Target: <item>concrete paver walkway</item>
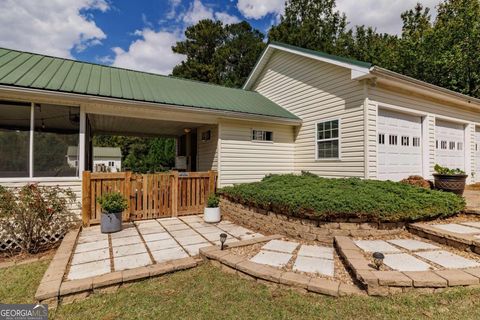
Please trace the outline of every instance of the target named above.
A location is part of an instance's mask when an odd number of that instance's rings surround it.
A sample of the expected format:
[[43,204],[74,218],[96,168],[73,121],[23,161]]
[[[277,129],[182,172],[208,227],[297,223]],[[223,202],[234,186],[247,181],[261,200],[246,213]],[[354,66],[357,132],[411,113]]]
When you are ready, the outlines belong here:
[[219,236],[222,232],[227,234],[227,244],[241,240],[263,236],[250,230],[227,221],[223,221],[217,224],[209,224],[204,222],[201,216],[186,216],[175,218],[168,218],[153,220],[137,221],[133,223],[125,223],[122,231],[108,235],[100,233],[100,226],[95,226],[83,229],[79,235],[76,247],[71,261],[67,279],[74,280],[105,274],[110,272],[131,269],[157,263],[199,255],[199,248],[220,244]]

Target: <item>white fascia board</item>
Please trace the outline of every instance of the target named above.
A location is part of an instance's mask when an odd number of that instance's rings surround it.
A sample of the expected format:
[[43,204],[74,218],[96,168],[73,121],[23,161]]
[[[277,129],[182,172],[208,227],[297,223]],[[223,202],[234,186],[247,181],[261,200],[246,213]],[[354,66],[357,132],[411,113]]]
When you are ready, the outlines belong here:
[[369,73],[371,69],[364,67],[359,66],[346,62],[344,62],[329,58],[325,57],[322,57],[304,52],[289,48],[287,48],[277,45],[273,44],[269,44],[267,48],[259,59],[253,70],[242,88],[246,90],[250,89],[253,84],[266,63],[264,60],[269,58],[271,54],[274,50],[278,50],[291,53],[297,55],[323,62],[346,68],[352,70],[352,80],[360,80],[364,78],[370,77]]

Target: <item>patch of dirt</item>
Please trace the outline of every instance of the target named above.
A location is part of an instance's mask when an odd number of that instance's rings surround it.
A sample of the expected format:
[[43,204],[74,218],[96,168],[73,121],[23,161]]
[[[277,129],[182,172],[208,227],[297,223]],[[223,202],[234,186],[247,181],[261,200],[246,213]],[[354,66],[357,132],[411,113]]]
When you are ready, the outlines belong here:
[[465,190],[480,191],[480,183],[476,183],[468,185],[465,188]]
[[433,220],[425,222],[423,223],[430,224],[448,224],[452,223],[473,222],[480,222],[480,215],[472,214],[458,214],[458,215],[447,218]]
[[51,249],[34,254],[21,253],[9,254],[0,255],[0,264],[4,265],[10,264],[14,265],[34,262],[39,260],[43,260],[52,258],[56,252],[56,248],[49,248]]

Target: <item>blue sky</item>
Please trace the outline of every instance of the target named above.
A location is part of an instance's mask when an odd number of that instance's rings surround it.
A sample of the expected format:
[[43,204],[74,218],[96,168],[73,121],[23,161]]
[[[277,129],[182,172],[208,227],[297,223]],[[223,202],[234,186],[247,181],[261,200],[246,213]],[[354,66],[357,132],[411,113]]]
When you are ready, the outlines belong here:
[[[230,23],[246,20],[265,34],[271,26],[279,21],[279,17],[284,11],[284,0],[34,0],[0,0],[0,25],[9,27],[0,28],[0,46],[87,61],[165,74],[169,73],[174,66],[182,61],[185,57],[173,53],[170,48],[175,42],[183,39],[185,28],[204,18],[208,18]],[[346,13],[351,25],[364,24],[376,27],[378,31],[398,34],[401,30],[400,13],[415,6],[417,0],[337,0],[337,9]],[[419,0],[426,6],[434,8],[441,0]]]

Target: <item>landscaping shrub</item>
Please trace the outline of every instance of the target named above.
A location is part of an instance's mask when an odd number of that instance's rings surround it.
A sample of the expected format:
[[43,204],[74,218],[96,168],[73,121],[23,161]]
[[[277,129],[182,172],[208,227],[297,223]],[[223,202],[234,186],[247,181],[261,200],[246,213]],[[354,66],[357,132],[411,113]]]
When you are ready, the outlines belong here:
[[219,205],[220,200],[218,195],[214,193],[210,194],[207,200],[206,207],[209,208],[217,208]]
[[72,225],[74,223],[75,217],[69,208],[75,203],[75,194],[69,189],[61,189],[58,187],[42,187],[35,184],[28,184],[21,188],[10,188],[0,187],[0,229],[13,241],[17,244],[17,249],[27,253],[35,253],[51,246],[54,241],[64,235]]
[[427,180],[420,176],[414,175],[413,176],[409,176],[409,177],[400,181],[400,183],[411,185],[427,189],[431,189],[432,187],[431,182]]
[[121,193],[117,192],[111,192],[105,194],[97,199],[97,200],[103,211],[103,212],[108,213],[117,213],[122,212],[126,209],[128,208],[128,203],[124,196]]
[[325,221],[338,219],[357,218],[370,221],[394,222],[403,221],[413,221],[450,216],[463,210],[465,206],[464,199],[454,194],[433,190],[429,190],[391,181],[362,180],[357,178],[337,179],[329,179],[307,174],[297,175],[289,174],[267,176],[260,182],[241,184],[220,189],[219,193],[235,202],[296,217],[309,217]]

